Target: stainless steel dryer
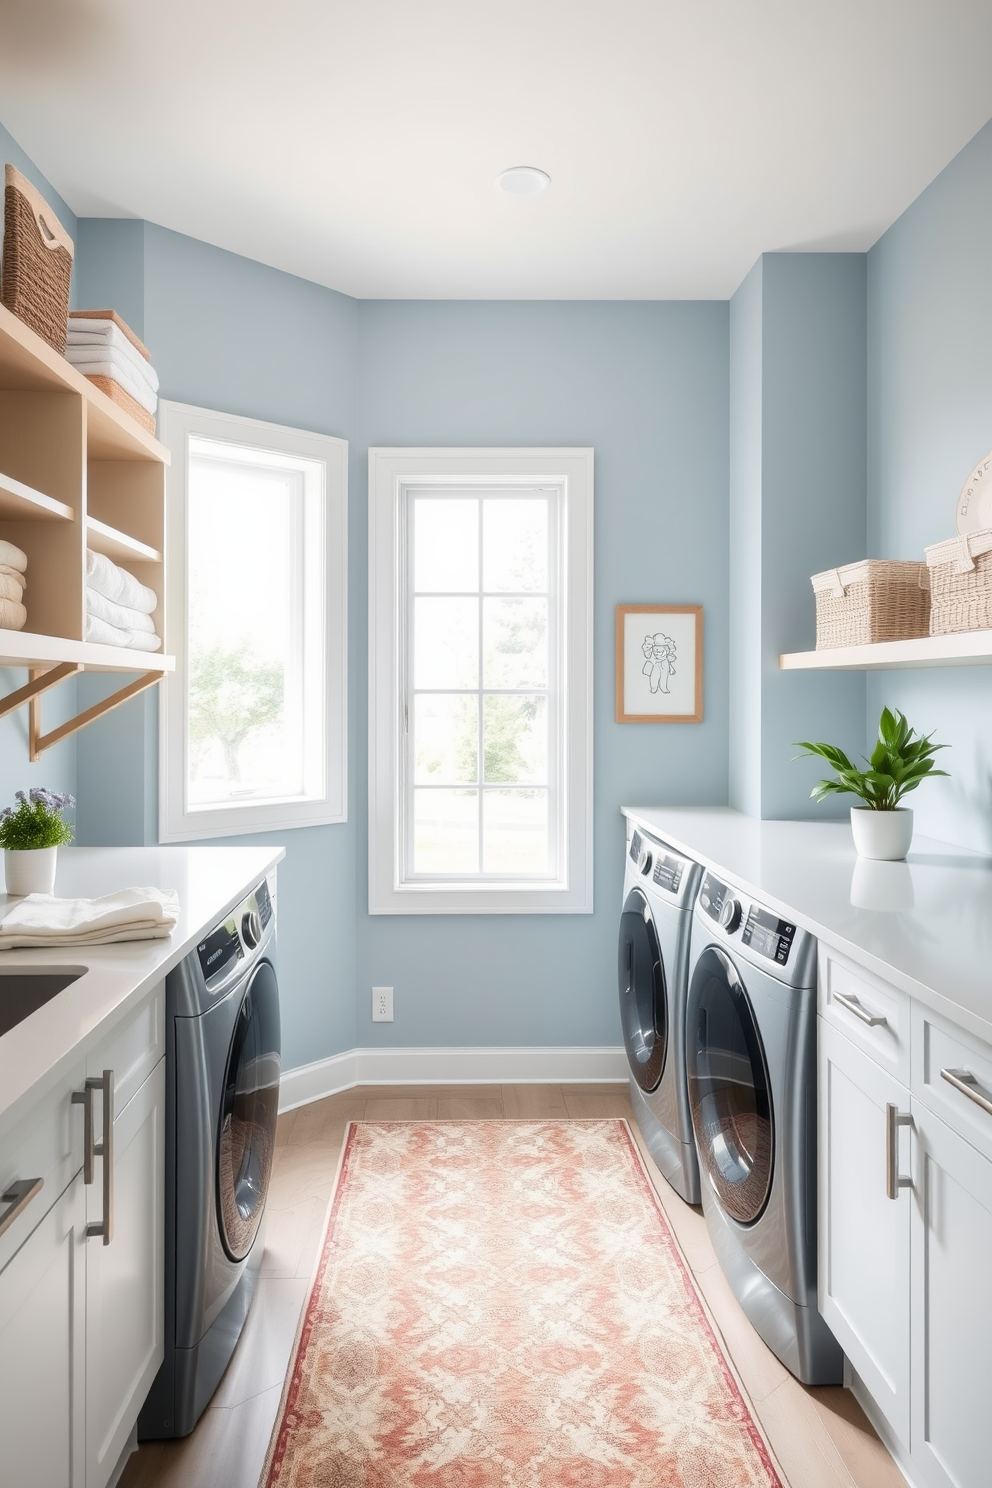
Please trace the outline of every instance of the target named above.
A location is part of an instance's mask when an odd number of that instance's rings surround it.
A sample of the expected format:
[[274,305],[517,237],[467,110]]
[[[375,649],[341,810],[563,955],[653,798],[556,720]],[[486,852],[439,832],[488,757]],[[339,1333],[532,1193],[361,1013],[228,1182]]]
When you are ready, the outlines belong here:
[[166,984],[166,1127],[165,1358],[139,1419],[139,1439],[184,1436],[190,1432],[215,1391],[237,1343],[252,1299],[263,1254],[263,1215],[274,1150],[280,1071],[279,993],[275,965],[275,917],[265,880],[169,974]]
[[655,1163],[671,1185],[688,1203],[700,1203],[700,1184],[686,1087],[685,1066],[684,1015],[692,908],[701,869],[663,841],[638,828],[632,831],[628,846],[618,952],[618,981],[622,1030],[630,1069],[630,1088],[633,1113]]
[[693,922],[686,1025],[688,1092],[702,1180],[702,1202],[714,1247],[733,1290],[758,1333],[792,1373],[807,1385],[842,1382],[842,1353],[816,1306],[816,940],[709,872],[703,876]]

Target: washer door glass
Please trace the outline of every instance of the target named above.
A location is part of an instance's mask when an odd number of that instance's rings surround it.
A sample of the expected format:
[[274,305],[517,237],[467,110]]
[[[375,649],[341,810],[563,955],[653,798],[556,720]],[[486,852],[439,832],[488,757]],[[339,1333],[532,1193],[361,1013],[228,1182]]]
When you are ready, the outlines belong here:
[[687,1036],[687,1064],[690,1106],[700,1163],[725,1211],[742,1226],[754,1223],[765,1209],[771,1185],[774,1142],[773,1114],[765,1054],[749,998],[731,960],[718,948],[708,947],[697,962],[689,989]]
[[232,1260],[242,1260],[251,1249],[261,1221],[274,1152],[280,1069],[280,1036],[278,986],[273,966],[265,959],[257,964],[242,998],[228,1056],[220,1117],[217,1168],[219,1224],[224,1248]]
[[638,887],[628,893],[621,916],[618,953],[618,982],[623,1035],[631,1071],[638,1085],[647,1092],[653,1091],[660,1082],[665,1065],[668,1037],[667,992],[664,969],[656,930],[647,897]]

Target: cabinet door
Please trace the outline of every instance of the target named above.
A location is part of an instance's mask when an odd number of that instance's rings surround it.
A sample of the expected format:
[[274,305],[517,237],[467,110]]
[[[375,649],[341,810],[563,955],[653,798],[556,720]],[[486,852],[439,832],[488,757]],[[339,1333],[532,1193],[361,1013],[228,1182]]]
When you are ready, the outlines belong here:
[[83,1364],[85,1225],[84,1185],[79,1173],[0,1273],[0,1478],[4,1483],[42,1488],[84,1488]]
[[912,1102],[919,1135],[917,1184],[919,1199],[913,1246],[913,1462],[920,1464],[922,1477],[937,1488],[983,1488],[990,1482],[988,1340],[992,1331],[992,1163],[918,1101]]
[[[113,1237],[107,1245],[101,1236],[91,1235],[87,1242],[86,1294],[86,1488],[104,1488],[115,1467],[163,1357],[164,1241],[164,1147],[165,1079],[163,1059],[113,1122]],[[97,1158],[94,1183],[87,1189],[87,1219],[97,1226],[105,1221],[102,1160]],[[95,1118],[99,1140],[101,1118],[98,1108]]]
[[[895,1200],[887,1197],[888,1104],[908,1118],[911,1103],[908,1090],[823,1019],[818,1019],[819,1154],[818,1189],[819,1238],[818,1295],[820,1310],[861,1380],[898,1437],[908,1449],[910,1424],[910,1264],[912,1191],[899,1187]],[[899,1173],[909,1175],[910,1132],[897,1126]]]

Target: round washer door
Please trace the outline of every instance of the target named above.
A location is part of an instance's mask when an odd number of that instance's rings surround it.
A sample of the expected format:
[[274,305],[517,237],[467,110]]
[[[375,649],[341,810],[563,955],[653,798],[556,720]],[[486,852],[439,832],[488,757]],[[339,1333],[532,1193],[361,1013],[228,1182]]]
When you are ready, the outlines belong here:
[[656,1089],[664,1071],[668,1039],[668,1016],[666,979],[657,933],[648,900],[642,890],[634,887],[627,896],[621,916],[618,952],[618,983],[622,1026],[626,1051],[633,1076],[639,1086],[648,1093]]
[[742,1225],[753,1224],[763,1213],[771,1187],[774,1153],[774,1127],[769,1079],[763,1045],[748,995],[730,958],[712,945],[703,952],[696,964],[689,989],[687,1029],[687,1066],[690,1106],[700,1164],[725,1212]]
[[218,1212],[222,1243],[231,1260],[240,1261],[249,1253],[261,1222],[274,1152],[280,1069],[280,1033],[278,984],[273,966],[265,959],[256,965],[242,997],[229,1049],[220,1114],[217,1162]]

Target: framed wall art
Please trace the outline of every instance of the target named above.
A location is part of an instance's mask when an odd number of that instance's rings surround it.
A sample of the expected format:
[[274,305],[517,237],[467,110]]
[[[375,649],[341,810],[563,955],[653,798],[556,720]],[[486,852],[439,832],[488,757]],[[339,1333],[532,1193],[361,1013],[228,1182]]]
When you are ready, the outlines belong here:
[[698,605],[619,605],[616,609],[616,721],[620,723],[637,722],[701,722],[703,714],[703,607]]

